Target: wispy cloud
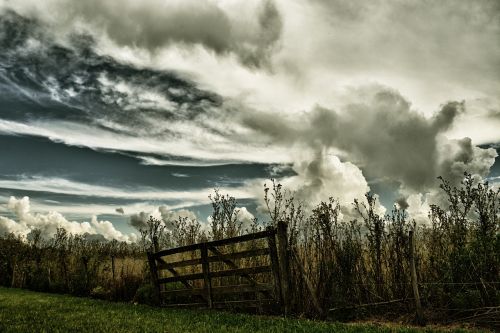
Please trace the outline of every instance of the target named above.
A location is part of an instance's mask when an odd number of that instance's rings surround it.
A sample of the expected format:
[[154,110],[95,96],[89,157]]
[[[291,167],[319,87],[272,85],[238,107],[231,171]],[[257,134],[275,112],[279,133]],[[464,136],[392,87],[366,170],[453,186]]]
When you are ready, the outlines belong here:
[[[154,138],[128,135],[116,133],[103,129],[78,123],[61,121],[36,121],[24,123],[0,119],[0,133],[8,134],[29,135],[44,137],[56,142],[62,142],[68,145],[127,152],[148,153],[170,156],[185,157],[199,162],[191,162],[200,165],[214,165],[225,164],[229,162],[252,162],[275,163],[290,162],[287,153],[272,147],[255,146],[247,145],[243,150],[228,138],[221,138],[215,142],[210,138],[211,134],[204,132],[203,128],[199,128],[196,124],[190,125],[186,123],[187,127],[182,130],[186,135],[160,138]],[[186,164],[182,162],[168,161],[147,157],[142,158],[146,163],[164,165]],[[189,136],[188,132],[200,134],[195,136]],[[205,133],[209,136],[204,138]]]
[[[32,177],[28,178],[20,178],[13,180],[0,179],[0,188],[30,191],[41,191],[62,194],[81,196],[109,198],[143,200],[157,200],[186,201],[200,203],[205,203],[209,202],[208,195],[213,192],[213,188],[207,188],[190,191],[162,191],[145,188],[122,188],[102,186],[76,182],[61,178],[49,178]],[[247,190],[245,186],[240,187],[221,188],[221,191],[226,192],[238,198],[250,198],[254,195]]]

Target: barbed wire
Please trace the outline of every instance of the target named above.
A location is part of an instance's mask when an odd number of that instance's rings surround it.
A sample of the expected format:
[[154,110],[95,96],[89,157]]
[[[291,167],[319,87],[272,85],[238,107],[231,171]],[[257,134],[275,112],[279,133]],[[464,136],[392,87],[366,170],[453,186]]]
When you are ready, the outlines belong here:
[[[500,284],[500,281],[486,281],[482,282],[418,282],[419,285],[477,285]],[[411,282],[387,282],[383,283],[353,283],[349,285],[363,286],[384,285],[411,285]]]

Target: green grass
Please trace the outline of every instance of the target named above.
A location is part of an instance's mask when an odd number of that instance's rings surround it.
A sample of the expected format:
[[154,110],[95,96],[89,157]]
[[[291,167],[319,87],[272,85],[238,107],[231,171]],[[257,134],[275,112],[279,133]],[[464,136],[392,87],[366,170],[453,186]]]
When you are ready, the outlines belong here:
[[[0,288],[0,332],[164,332],[180,333],[185,332],[193,333],[204,332],[239,332],[243,333],[266,332],[440,332],[435,329],[421,329],[406,327],[394,327],[365,324],[349,324],[313,321],[298,319],[285,319],[278,317],[266,317],[205,310],[160,309],[143,305],[137,305],[122,303],[116,303],[62,295],[41,293],[15,289]],[[453,332],[468,332],[462,328]]]

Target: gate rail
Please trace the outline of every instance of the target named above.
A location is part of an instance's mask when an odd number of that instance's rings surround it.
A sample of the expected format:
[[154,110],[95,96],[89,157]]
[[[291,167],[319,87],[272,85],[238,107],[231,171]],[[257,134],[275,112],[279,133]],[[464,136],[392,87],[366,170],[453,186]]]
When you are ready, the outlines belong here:
[[[270,227],[263,231],[236,237],[200,243],[169,249],[162,250],[155,253],[147,252],[152,280],[160,305],[169,307],[186,306],[216,308],[232,306],[257,307],[261,310],[264,305],[277,306],[286,313],[287,309],[288,280],[289,276],[286,225],[280,223],[277,228]],[[253,257],[269,257],[268,264],[263,265],[239,267],[235,260]],[[221,280],[220,285],[213,286],[213,279],[232,276],[238,276],[247,283],[239,284],[223,285]],[[237,246],[241,243],[266,239],[265,247],[238,250]],[[236,299],[227,299],[228,294],[254,294],[257,299],[248,299],[242,296]],[[255,276],[268,273],[272,277],[265,280],[272,283],[259,283]],[[192,259],[176,260],[173,256],[184,255],[191,252]],[[188,297],[189,301],[181,303],[171,300],[180,297]],[[224,253],[221,247],[232,246],[235,251],[228,253]],[[191,269],[192,273],[188,274],[181,274],[178,268]],[[210,269],[217,264],[224,269],[217,270]],[[184,288],[170,289],[173,283],[175,287],[182,284]]]

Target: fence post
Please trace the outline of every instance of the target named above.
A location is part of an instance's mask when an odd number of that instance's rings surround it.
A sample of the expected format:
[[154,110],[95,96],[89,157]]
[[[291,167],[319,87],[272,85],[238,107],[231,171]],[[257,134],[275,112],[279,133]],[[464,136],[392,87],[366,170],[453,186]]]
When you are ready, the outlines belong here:
[[415,263],[415,246],[414,231],[410,229],[409,234],[410,258],[411,282],[415,301],[416,313],[416,323],[419,325],[425,325],[425,320],[422,309],[419,292],[417,278]]
[[153,236],[152,240],[153,244],[151,245],[153,245],[153,249],[154,253],[158,252],[159,250],[159,245],[158,236]]
[[85,288],[88,292],[89,284],[89,279],[88,268],[88,264],[89,260],[88,257],[84,256],[81,257],[84,270],[85,280]]
[[289,253],[288,245],[287,226],[286,222],[280,221],[279,220],[277,229],[278,243],[278,248],[280,263],[281,284],[284,309],[284,316],[288,315],[290,312],[290,276]]
[[213,309],[212,290],[210,274],[210,270],[208,258],[208,252],[207,245],[205,242],[201,244],[201,249],[200,247],[201,252],[202,268],[204,279],[204,288],[206,292],[207,298],[208,307]]
[[[275,296],[281,308],[283,307],[283,300],[280,276],[279,263],[277,248],[276,243],[276,236],[273,232],[273,234],[268,236],[267,241],[268,239],[268,245],[269,249],[273,275],[274,281],[274,290]],[[271,231],[273,227],[269,227],[268,230]]]
[[160,289],[158,279],[158,272],[157,268],[156,261],[152,253],[148,251],[147,254],[150,270],[151,277],[151,281],[153,285],[154,291],[154,297],[155,297],[154,301],[157,305],[161,305],[160,296]]

